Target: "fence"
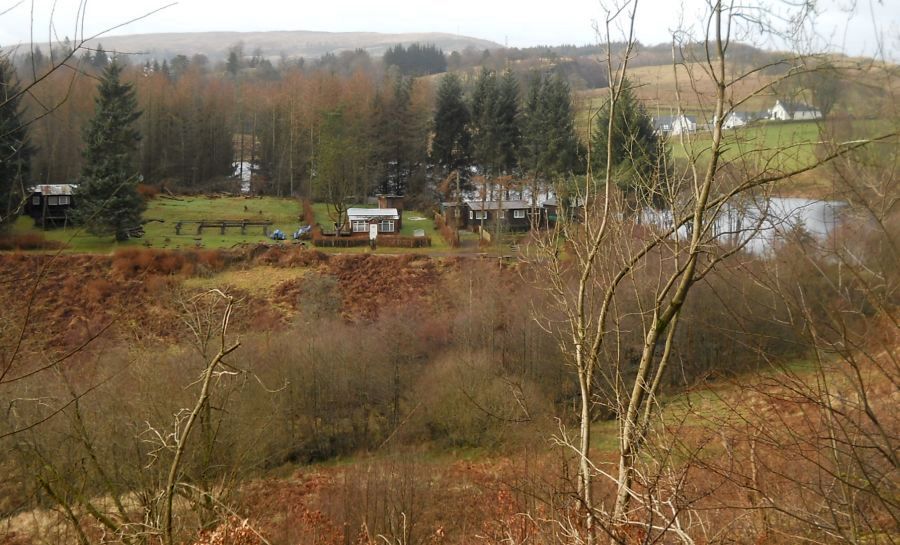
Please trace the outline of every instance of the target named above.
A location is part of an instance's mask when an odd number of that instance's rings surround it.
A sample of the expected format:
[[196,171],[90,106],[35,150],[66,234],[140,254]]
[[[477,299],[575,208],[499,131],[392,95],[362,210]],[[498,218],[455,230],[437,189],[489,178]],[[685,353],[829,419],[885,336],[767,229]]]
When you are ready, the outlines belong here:
[[[376,241],[377,246],[384,247],[416,248],[429,247],[433,244],[429,237],[415,237],[384,235],[379,235]],[[367,237],[319,236],[313,238],[313,244],[317,247],[326,247],[343,248],[368,246],[370,242]]]

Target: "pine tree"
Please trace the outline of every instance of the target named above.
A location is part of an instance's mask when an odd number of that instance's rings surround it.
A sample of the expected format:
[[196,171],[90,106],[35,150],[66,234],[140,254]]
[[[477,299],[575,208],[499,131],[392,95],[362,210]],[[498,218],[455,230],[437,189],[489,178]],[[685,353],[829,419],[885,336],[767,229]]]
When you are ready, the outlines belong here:
[[437,93],[437,104],[433,122],[434,137],[431,148],[431,157],[433,162],[441,166],[447,172],[461,169],[468,165],[471,148],[471,138],[469,130],[470,112],[464,98],[462,83],[457,74],[449,73],[442,78]]
[[521,142],[520,117],[519,112],[520,90],[518,81],[512,71],[507,69],[498,83],[496,101],[493,114],[494,131],[496,154],[495,163],[500,172],[509,173],[517,164],[519,149]]
[[120,81],[121,67],[114,61],[105,69],[99,88],[99,94],[95,101],[95,115],[89,123],[85,132],[84,165],[76,198],[76,220],[86,225],[91,233],[102,235],[114,234],[117,241],[127,239],[129,230],[140,225],[141,214],[146,206],[136,189],[139,176],[137,169],[133,165],[135,152],[141,136],[133,124],[140,117],[133,87]]
[[497,101],[497,87],[496,74],[493,70],[482,69],[476,81],[471,101],[472,123],[472,138],[473,158],[485,173],[493,173],[493,167],[497,156],[496,139],[494,133],[495,109]]
[[565,80],[558,76],[536,75],[532,81],[525,102],[522,125],[522,143],[520,155],[520,165],[536,183],[551,181],[554,177],[578,172],[580,162],[578,141],[575,130],[575,121],[570,88]]
[[91,60],[91,64],[98,70],[104,70],[107,66],[109,62],[109,57],[103,48],[102,44],[98,44],[96,51]]
[[[612,167],[613,177],[635,209],[659,200],[660,179],[665,175],[665,169],[669,163],[665,142],[654,130],[649,116],[634,94],[632,84],[626,79],[623,83],[619,97],[616,103],[612,137]],[[592,166],[595,177],[602,177],[606,171],[607,147],[609,128],[609,108],[607,104],[600,110],[592,140]]]
[[30,161],[33,151],[28,139],[27,130],[20,108],[20,88],[12,65],[6,57],[0,57],[0,230],[10,224],[20,209],[25,197],[25,185],[28,180]]

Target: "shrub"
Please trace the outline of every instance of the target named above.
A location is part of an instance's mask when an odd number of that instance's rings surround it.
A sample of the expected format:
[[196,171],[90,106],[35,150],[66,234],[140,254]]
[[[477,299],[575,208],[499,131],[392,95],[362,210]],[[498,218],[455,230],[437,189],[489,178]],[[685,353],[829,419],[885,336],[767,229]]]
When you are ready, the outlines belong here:
[[47,240],[42,233],[36,232],[28,232],[26,233],[14,234],[10,233],[4,234],[0,234],[0,251],[23,250],[45,250],[62,248],[65,246],[62,242]]

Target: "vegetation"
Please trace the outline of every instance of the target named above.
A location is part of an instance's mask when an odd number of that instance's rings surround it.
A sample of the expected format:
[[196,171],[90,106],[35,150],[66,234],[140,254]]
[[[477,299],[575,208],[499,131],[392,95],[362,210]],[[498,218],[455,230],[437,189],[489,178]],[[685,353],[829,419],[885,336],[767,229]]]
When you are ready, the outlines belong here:
[[137,106],[133,87],[120,81],[121,67],[113,61],[105,70],[100,84],[95,114],[85,132],[84,165],[75,198],[77,202],[74,217],[75,221],[85,225],[88,231],[96,235],[113,235],[117,241],[128,240],[130,232],[141,227],[141,214],[145,208],[144,200],[136,190],[141,177],[134,163],[134,156],[141,133],[132,125],[140,116]]
[[30,172],[33,149],[30,143],[21,110],[22,91],[17,81],[13,67],[6,56],[0,56],[0,231],[4,230],[14,221],[24,204],[26,196],[26,185]]
[[389,48],[384,55],[383,61],[386,67],[396,66],[402,75],[413,75],[418,76],[445,72],[447,68],[447,62],[443,52],[432,44],[421,45],[416,42],[405,48],[402,44]]

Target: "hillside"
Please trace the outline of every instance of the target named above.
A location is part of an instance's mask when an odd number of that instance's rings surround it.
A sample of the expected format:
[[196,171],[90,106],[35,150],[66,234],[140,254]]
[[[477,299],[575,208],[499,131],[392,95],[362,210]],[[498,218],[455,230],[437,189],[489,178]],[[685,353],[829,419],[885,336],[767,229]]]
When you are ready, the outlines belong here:
[[441,33],[415,33],[387,34],[371,32],[327,32],[299,30],[295,31],[161,33],[108,36],[88,41],[86,45],[94,49],[100,43],[105,50],[116,51],[140,52],[136,59],[155,58],[170,58],[178,54],[190,55],[202,53],[214,61],[224,59],[229,47],[241,42],[247,55],[259,48],[264,56],[274,59],[284,55],[290,58],[316,58],[328,53],[336,53],[346,50],[362,49],[374,56],[380,56],[390,47],[398,44],[431,43],[447,52],[463,50],[469,46],[480,50],[501,48],[500,44],[486,40],[465,36]]

